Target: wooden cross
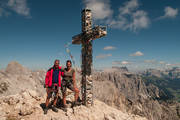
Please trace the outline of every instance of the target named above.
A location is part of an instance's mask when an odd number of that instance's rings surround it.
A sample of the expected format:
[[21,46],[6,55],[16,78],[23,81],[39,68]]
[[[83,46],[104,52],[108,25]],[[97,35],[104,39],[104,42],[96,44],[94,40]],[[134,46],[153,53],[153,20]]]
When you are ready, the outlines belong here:
[[73,37],[72,38],[72,44],[82,44],[82,51],[81,49],[82,55],[82,63],[81,67],[82,75],[82,79],[81,84],[82,84],[81,88],[82,96],[82,101],[84,105],[91,104],[92,106],[93,102],[93,81],[91,76],[92,72],[92,40],[94,40],[98,38],[100,38],[106,35],[107,34],[106,27],[98,26],[96,26],[92,28],[92,14],[90,9],[83,9],[82,12],[82,33],[79,34]]

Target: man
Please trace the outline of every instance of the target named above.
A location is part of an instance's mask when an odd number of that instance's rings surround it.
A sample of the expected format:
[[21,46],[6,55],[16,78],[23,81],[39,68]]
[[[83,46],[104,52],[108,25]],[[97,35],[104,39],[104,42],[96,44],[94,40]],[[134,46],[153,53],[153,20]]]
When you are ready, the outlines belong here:
[[58,97],[58,93],[59,89],[57,88],[61,87],[61,75],[62,77],[64,73],[62,71],[61,67],[59,66],[60,62],[59,60],[55,60],[54,62],[54,66],[50,68],[47,72],[45,80],[45,83],[47,95],[46,104],[46,108],[44,110],[44,114],[47,114],[48,109],[49,101],[52,96],[53,92],[55,93],[54,101],[53,102],[52,109],[54,112],[58,112],[58,110],[56,108],[56,104]]

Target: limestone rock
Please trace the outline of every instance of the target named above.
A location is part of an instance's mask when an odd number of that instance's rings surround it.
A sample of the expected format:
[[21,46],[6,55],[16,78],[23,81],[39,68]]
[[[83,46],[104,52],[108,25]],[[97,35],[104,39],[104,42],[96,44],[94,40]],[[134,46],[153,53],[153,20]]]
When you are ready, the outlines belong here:
[[34,71],[32,71],[18,63],[19,62],[10,62],[7,66],[5,70],[1,70],[0,73],[0,96],[6,95],[4,96],[16,94],[27,89],[31,89],[37,91],[37,94],[42,95],[45,91],[44,87],[43,86],[45,82],[45,77],[46,71],[42,70]]
[[[94,106],[90,107],[86,107],[82,105],[76,107],[70,108],[69,107],[67,112],[65,112],[60,109],[59,109],[58,113],[56,113],[51,110],[49,110],[47,115],[43,115],[43,110],[40,106],[40,104],[44,103],[46,101],[43,99],[38,100],[34,99],[39,97],[40,96],[36,96],[36,92],[31,90],[27,90],[19,94],[9,96],[5,96],[1,97],[0,113],[1,113],[0,119],[4,119],[33,120],[126,120],[124,119],[133,120],[148,120],[144,117],[142,117],[135,115],[126,113],[119,110],[111,107],[102,102],[95,100]],[[8,103],[12,102],[11,103],[11,104]],[[34,95],[31,94],[33,93]]]
[[[162,103],[162,101],[158,101],[160,94],[161,93],[157,87],[153,85],[148,86],[147,87],[143,81],[142,82],[141,76],[126,71],[118,71],[108,72],[104,71],[106,72],[98,72],[94,73],[93,77],[94,83],[94,90],[95,98],[100,100],[104,102],[109,105],[119,109],[122,111],[124,111],[138,115],[146,117],[150,120],[176,120],[180,119],[177,114],[175,108],[171,107],[172,105],[166,102]],[[176,104],[172,104],[175,105],[176,107]]]

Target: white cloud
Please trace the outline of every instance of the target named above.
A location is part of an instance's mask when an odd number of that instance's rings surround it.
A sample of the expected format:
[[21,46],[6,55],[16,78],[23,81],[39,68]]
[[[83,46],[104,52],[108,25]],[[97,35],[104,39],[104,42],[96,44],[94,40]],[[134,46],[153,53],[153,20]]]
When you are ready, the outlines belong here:
[[129,55],[131,56],[143,56],[144,54],[142,52],[138,51],[132,54]]
[[161,16],[158,18],[157,19],[157,20],[167,18],[175,18],[178,14],[178,8],[173,8],[169,6],[168,6],[164,8],[164,12],[165,12],[163,16]]
[[117,48],[113,46],[112,46],[107,46],[102,49],[107,50],[113,50]]
[[132,31],[136,31],[140,29],[147,28],[148,28],[148,27],[150,23],[150,21],[148,17],[147,18],[147,13],[146,12],[142,10],[139,10],[134,13],[133,14],[133,19],[132,24],[131,22],[129,27]]
[[110,7],[110,1],[108,0],[83,0],[84,3],[86,8],[87,8],[91,9],[93,14],[93,18],[99,20],[97,19],[102,19],[109,18],[112,14],[113,12]]
[[131,62],[127,61],[113,61],[112,64],[115,65],[124,65],[131,64]]
[[130,62],[126,61],[122,61],[121,64],[126,65],[126,64],[130,64]]
[[171,7],[167,6],[169,7],[166,7],[164,11],[165,11],[165,13],[164,17],[172,18],[176,17],[178,13],[178,9],[177,8],[175,9]]
[[110,0],[83,0],[84,3],[86,7],[91,9],[93,13],[93,18],[94,16],[95,20],[101,20],[101,23],[107,24],[109,26],[113,28],[115,28],[125,30],[130,30],[134,32],[139,31],[137,30],[148,28],[149,24],[150,24],[150,20],[146,11],[138,9],[140,5],[138,0],[129,0],[119,7],[119,13],[117,17],[113,17],[113,10],[111,9]]
[[121,7],[120,6],[119,11],[121,15],[131,14],[134,10],[138,8],[139,6],[138,0],[131,0],[129,1],[123,4],[125,5]]
[[113,56],[111,55],[113,54],[101,54],[95,57],[98,59],[103,59],[109,57]]
[[110,26],[113,28],[118,28],[124,30],[128,30],[128,29],[135,32],[141,29],[144,29],[149,27],[150,21],[150,20],[146,11],[142,10],[140,10],[138,9],[140,5],[139,4],[138,0],[131,0],[129,1],[124,3],[119,9],[119,13],[118,18],[113,20],[110,22]]
[[10,15],[12,11],[20,15],[27,16],[25,17],[30,17],[30,9],[27,5],[27,0],[3,0],[5,1],[0,1],[0,6],[1,4],[0,11],[0,16],[8,16]]
[[9,0],[7,4],[7,6],[18,14],[26,16],[29,16],[30,14],[30,8],[27,7],[27,1],[25,0]]

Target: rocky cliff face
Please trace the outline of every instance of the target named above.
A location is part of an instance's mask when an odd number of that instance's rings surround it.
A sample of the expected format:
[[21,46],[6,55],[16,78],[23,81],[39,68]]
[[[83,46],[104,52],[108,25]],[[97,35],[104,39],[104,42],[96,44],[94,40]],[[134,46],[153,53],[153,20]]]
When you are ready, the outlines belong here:
[[96,98],[101,100],[109,105],[113,106],[119,109],[124,110],[131,113],[136,114],[147,117],[150,120],[179,120],[180,118],[178,117],[176,108],[178,108],[178,107],[177,103],[173,104],[169,104],[165,102],[159,101],[156,99],[159,98],[160,93],[158,88],[156,86],[152,85],[146,86],[139,75],[133,74],[130,73],[126,71],[124,72],[112,71],[114,72],[102,72],[94,74],[94,83],[95,89],[94,87],[95,92],[94,93]]
[[20,64],[17,62],[13,62],[9,63],[6,69],[0,71],[0,96],[5,95],[9,95],[16,94],[26,89],[30,89],[34,90],[38,92],[38,94],[42,94],[44,93],[44,89],[43,87],[44,83],[45,71],[40,70],[38,71],[34,71],[34,72],[24,67]]
[[147,86],[154,85],[158,87],[159,89],[159,91],[160,95],[159,95],[161,100],[174,100],[180,102],[180,97],[179,93],[180,89],[180,68],[174,67],[174,68],[163,70],[159,70],[149,69],[141,73],[141,75],[143,79],[143,80]]

